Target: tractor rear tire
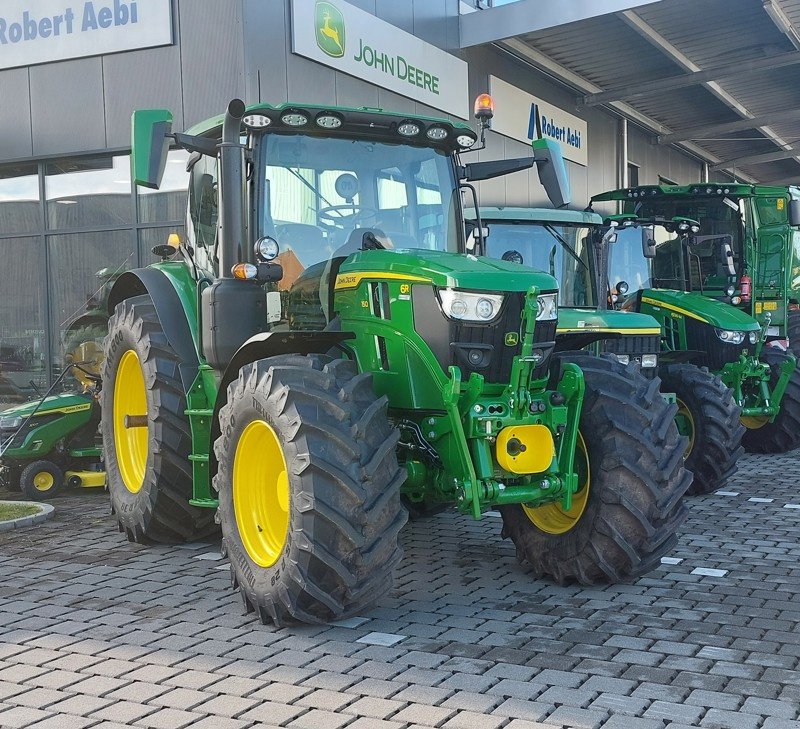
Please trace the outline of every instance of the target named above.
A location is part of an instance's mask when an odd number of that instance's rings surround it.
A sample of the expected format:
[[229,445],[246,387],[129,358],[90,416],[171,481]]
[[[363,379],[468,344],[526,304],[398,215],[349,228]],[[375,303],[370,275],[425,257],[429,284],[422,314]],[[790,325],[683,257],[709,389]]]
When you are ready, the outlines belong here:
[[685,457],[685,467],[694,474],[692,483],[687,491],[687,495],[700,495],[712,493],[725,485],[726,481],[736,472],[738,459],[745,453],[741,443],[745,430],[740,421],[741,409],[735,401],[732,392],[721,380],[706,369],[689,364],[671,364],[659,369],[663,392],[674,393],[678,400],[679,414],[688,420],[691,431],[689,444]]
[[582,489],[590,490],[580,499],[581,490],[573,498],[573,504],[583,504],[583,513],[561,512],[560,523],[573,519],[570,526],[544,531],[535,520],[522,505],[499,506],[504,522],[503,535],[513,539],[520,562],[528,563],[537,577],[552,576],[560,585],[575,582],[587,585],[619,582],[645,574],[660,564],[661,557],[671,550],[677,541],[677,531],[687,514],[682,498],[692,478],[682,463],[686,440],[679,435],[674,420],[677,407],[664,401],[659,391],[659,378],[650,380],[641,375],[636,364],[624,366],[610,357],[571,352],[561,356],[565,360],[579,365],[584,374],[586,389],[579,428],[584,447],[583,464],[589,467]]
[[214,446],[219,468],[213,482],[219,496],[219,518],[223,534],[223,552],[230,560],[233,586],[237,588],[247,612],[256,612],[264,623],[286,624],[330,622],[359,613],[388,593],[402,553],[397,537],[408,516],[400,501],[400,488],[407,474],[397,463],[396,450],[399,434],[387,421],[387,398],[374,395],[370,373],[359,374],[354,362],[317,355],[281,355],[246,364],[228,388],[228,400],[219,413],[220,436]]
[[787,334],[789,342],[789,350],[800,362],[800,310],[794,309],[788,311]]
[[[101,422],[108,489],[120,531],[125,533],[129,541],[141,543],[178,543],[207,538],[217,532],[213,509],[194,507],[188,503],[192,495],[191,436],[185,392],[179,374],[179,359],[167,340],[150,296],[144,295],[130,298],[118,304],[110,319],[103,366],[103,387],[101,391]],[[115,404],[118,375],[124,358],[127,373],[137,360],[143,380],[139,380],[145,412],[126,415],[147,415],[146,436],[139,451],[118,453],[115,437]],[[121,461],[130,481],[133,470],[141,476],[135,483],[127,484],[120,466]],[[131,382],[122,382],[119,389],[124,391]],[[137,461],[131,469],[130,459]]]
[[[800,447],[800,362],[790,377],[788,385],[780,404],[780,410],[774,421],[755,428],[747,428],[743,440],[744,447],[750,453],[773,454],[785,453]],[[777,381],[781,365],[789,355],[777,349],[764,347],[760,358],[770,364],[772,370],[771,387]]]
[[64,473],[58,465],[48,460],[37,460],[27,465],[22,471],[20,477],[20,489],[28,499],[35,501],[45,501],[55,496],[62,490],[64,483]]

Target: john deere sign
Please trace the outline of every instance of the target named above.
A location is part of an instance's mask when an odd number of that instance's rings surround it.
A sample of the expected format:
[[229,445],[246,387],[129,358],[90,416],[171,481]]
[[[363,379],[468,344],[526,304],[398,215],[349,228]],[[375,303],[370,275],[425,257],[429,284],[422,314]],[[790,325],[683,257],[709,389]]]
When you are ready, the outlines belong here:
[[342,0],[292,0],[292,52],[462,118],[469,117],[468,80],[467,63]]

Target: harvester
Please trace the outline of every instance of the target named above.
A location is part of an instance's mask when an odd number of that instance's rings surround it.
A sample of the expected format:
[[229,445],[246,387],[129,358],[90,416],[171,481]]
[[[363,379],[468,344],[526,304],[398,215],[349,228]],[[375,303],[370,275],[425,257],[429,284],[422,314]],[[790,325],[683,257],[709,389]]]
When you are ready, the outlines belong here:
[[[683,441],[673,423],[674,407],[617,362],[553,356],[559,297],[555,278],[514,264],[466,255],[462,194],[477,198],[471,182],[536,167],[555,204],[566,202],[566,175],[557,145],[537,141],[532,158],[466,163],[461,156],[476,145],[477,134],[465,124],[417,115],[300,104],[250,106],[234,99],[224,114],[182,133],[173,132],[168,110],[134,112],[132,162],[136,183],[157,188],[171,143],[190,151],[189,228],[180,246],[156,246],[162,262],[121,275],[109,293],[111,316],[105,350],[102,428],[112,507],[122,532],[137,542],[176,542],[207,537],[219,524],[232,575],[247,610],[277,624],[330,621],[356,614],[387,593],[401,553],[397,535],[407,519],[400,495],[415,503],[446,503],[475,518],[495,507],[502,511],[503,529],[534,574],[590,584],[634,577],[652,569],[675,542],[689,478],[682,461]],[[477,107],[482,134],[492,106],[484,99]]]

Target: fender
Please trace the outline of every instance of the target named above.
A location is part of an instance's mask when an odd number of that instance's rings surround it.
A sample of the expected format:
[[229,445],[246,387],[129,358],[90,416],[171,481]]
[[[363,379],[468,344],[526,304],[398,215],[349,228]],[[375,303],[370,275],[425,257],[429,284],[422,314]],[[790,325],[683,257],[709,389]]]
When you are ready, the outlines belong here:
[[227,403],[228,386],[238,377],[240,369],[248,363],[276,355],[289,354],[305,355],[315,353],[323,354],[340,345],[347,340],[355,338],[355,334],[351,332],[333,331],[283,331],[263,333],[253,336],[239,348],[223,373],[214,406],[209,447],[210,473],[212,477],[216,473],[217,467],[214,444],[220,433],[218,416],[220,409]]
[[182,292],[185,296],[180,296],[175,286],[182,285],[176,278],[155,267],[126,271],[115,282],[109,294],[108,305],[109,314],[113,313],[116,305],[126,299],[145,294],[151,296],[156,312],[168,342],[180,360],[179,371],[184,390],[188,392],[197,376],[200,360],[191,328],[191,322],[197,322],[196,309],[187,311],[187,292]]

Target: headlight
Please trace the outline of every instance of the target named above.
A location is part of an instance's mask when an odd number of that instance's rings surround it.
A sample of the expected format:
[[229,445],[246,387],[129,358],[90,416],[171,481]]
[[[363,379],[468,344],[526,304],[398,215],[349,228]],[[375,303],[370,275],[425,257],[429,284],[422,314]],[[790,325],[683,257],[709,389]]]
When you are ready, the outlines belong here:
[[630,359],[629,355],[619,354],[615,354],[615,356],[619,363],[625,365],[629,364],[630,360]]
[[732,297],[735,293],[736,289],[735,285],[732,284],[726,287],[726,294],[728,297]]
[[641,358],[641,366],[644,368],[652,368],[657,367],[658,363],[658,354],[644,354]]
[[459,320],[478,322],[490,322],[499,315],[504,299],[503,295],[460,291],[456,289],[440,289],[438,294],[444,314],[449,318]]
[[719,329],[714,329],[718,337],[722,342],[729,343],[736,345],[742,344],[745,337],[745,332]]
[[259,260],[266,262],[274,260],[278,255],[280,251],[278,242],[273,238],[269,236],[264,236],[257,240],[254,247],[256,255]]
[[538,321],[550,321],[558,319],[558,310],[557,293],[538,295],[537,301],[538,309],[536,319]]
[[752,331],[754,332],[750,332],[748,336],[750,344],[753,345],[758,341],[758,332]]
[[0,417],[0,430],[14,430],[20,427],[23,422],[23,418],[20,416],[7,416],[3,417]]

